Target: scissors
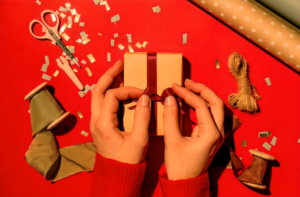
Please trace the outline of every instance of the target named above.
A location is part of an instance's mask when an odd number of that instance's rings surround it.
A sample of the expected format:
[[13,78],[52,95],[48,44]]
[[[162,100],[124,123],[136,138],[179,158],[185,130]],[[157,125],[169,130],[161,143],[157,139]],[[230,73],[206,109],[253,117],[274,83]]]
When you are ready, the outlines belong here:
[[[30,32],[35,38],[40,39],[48,39],[52,41],[52,43],[56,44],[57,43],[60,48],[64,51],[69,58],[81,68],[78,62],[69,50],[62,41],[60,36],[58,33],[58,29],[60,21],[58,15],[54,12],[50,10],[44,10],[41,14],[42,22],[43,20],[44,24],[38,20],[35,19],[30,22],[29,26],[29,30]],[[46,32],[44,36],[38,36],[33,33],[33,25],[36,23],[43,25],[41,26],[48,30]],[[46,22],[44,17],[46,13],[49,13],[54,14],[57,20],[57,22],[55,26],[53,27],[49,26]]]

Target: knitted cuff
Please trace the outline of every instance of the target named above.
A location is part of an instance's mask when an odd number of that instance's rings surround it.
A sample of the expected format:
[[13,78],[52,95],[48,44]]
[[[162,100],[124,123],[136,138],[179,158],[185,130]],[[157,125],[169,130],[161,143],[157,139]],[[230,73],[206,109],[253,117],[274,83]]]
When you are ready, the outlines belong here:
[[184,180],[175,180],[177,181],[168,180],[167,175],[165,174],[159,177],[159,180],[164,197],[209,197],[209,181],[208,172],[205,173],[195,178],[192,178]]
[[143,181],[145,174],[146,166],[146,162],[139,164],[131,164],[123,163],[110,159],[105,158],[97,153],[96,156],[96,160],[94,168],[90,193],[90,197],[97,197],[101,196],[118,197],[120,196],[125,197],[132,197],[139,196],[141,185]]

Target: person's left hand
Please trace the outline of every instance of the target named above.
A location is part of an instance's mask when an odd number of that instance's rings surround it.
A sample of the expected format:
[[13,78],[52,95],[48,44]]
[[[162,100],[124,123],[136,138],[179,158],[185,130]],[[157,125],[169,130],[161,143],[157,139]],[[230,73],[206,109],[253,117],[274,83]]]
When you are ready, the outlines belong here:
[[[122,73],[124,66],[122,61],[118,61],[114,66],[109,69],[99,80],[92,92],[90,130],[99,154],[106,158],[112,159],[120,162],[132,164],[138,164],[142,162],[144,158],[148,141],[148,130],[151,114],[151,104],[150,99],[147,95],[143,95],[144,90],[132,87],[123,87],[123,80],[120,74]],[[119,107],[119,102],[129,99],[139,99],[136,106],[133,127],[131,133],[121,132],[118,128],[118,119],[117,114]]]

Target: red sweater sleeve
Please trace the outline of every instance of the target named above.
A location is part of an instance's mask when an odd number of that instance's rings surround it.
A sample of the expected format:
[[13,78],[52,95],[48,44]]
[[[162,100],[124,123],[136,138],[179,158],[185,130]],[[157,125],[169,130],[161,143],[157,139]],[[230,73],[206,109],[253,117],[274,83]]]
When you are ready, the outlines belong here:
[[166,174],[160,175],[159,180],[164,197],[208,197],[210,196],[209,185],[209,181],[208,172],[206,172],[206,173],[195,178],[188,179],[184,180],[179,180],[173,181],[168,179]]
[[145,175],[146,166],[146,162],[139,164],[130,164],[122,163],[111,159],[103,158],[100,154],[96,154],[96,160],[92,180],[90,193],[90,197],[138,197],[140,193],[140,189]]

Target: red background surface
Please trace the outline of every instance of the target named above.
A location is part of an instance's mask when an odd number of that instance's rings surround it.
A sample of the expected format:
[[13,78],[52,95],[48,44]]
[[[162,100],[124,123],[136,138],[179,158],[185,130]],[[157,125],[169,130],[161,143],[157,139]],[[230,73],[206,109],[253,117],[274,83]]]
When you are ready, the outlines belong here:
[[[61,55],[61,49],[47,41],[41,41],[32,37],[28,29],[29,22],[33,19],[40,20],[40,13],[46,9],[57,10],[69,1],[74,9],[81,15],[80,22],[85,22],[85,26],[80,28],[78,23],[73,23],[72,28],[64,30],[70,37],[69,41],[62,41],[67,45],[75,46],[75,56],[88,62],[83,68],[89,67],[94,75],[89,78],[84,68],[77,73],[83,84],[94,84],[101,76],[115,61],[122,59],[127,48],[122,51],[116,46],[120,43],[127,46],[127,33],[132,34],[133,46],[134,51],[181,52],[191,63],[191,78],[196,81],[204,83],[213,90],[226,102],[229,94],[237,92],[237,84],[234,78],[229,72],[227,65],[228,56],[236,51],[242,54],[248,62],[250,67],[250,80],[256,87],[262,98],[258,103],[262,112],[253,115],[236,110],[232,110],[243,122],[242,126],[235,132],[234,136],[237,154],[247,167],[251,162],[252,157],[247,150],[254,148],[267,152],[262,146],[265,141],[270,143],[273,135],[278,138],[277,143],[269,152],[279,161],[281,167],[273,167],[270,188],[271,196],[277,197],[288,196],[300,196],[299,184],[300,146],[297,142],[300,137],[300,91],[300,77],[286,66],[188,1],[182,0],[153,0],[149,1],[135,0],[108,0],[111,10],[106,11],[104,6],[95,6],[92,0],[85,1],[81,0],[62,1],[58,0],[41,0],[42,5],[38,6],[34,0],[0,0],[0,92],[0,108],[1,112],[0,125],[0,197],[35,196],[63,197],[70,196],[88,196],[92,173],[81,173],[52,184],[44,179],[40,174],[26,163],[24,155],[32,140],[28,100],[24,102],[24,96],[35,87],[45,81],[41,78],[43,73],[40,69],[45,62],[44,56],[49,55],[50,63],[47,72],[52,78],[49,84],[55,88],[55,96],[66,110],[77,116],[77,111],[81,111],[84,116],[83,120],[78,118],[75,126],[69,133],[57,137],[60,147],[91,141],[91,134],[86,138],[80,134],[81,130],[89,131],[90,107],[91,93],[82,98],[79,97],[77,89],[62,70],[56,64],[55,59]],[[219,196],[262,196],[241,184],[234,176],[231,169],[225,169],[218,180],[212,178],[211,183],[218,186],[217,190],[211,191]],[[86,46],[75,42],[80,36],[80,31],[85,31],[91,40]],[[142,196],[148,196],[156,185],[146,180],[142,192]],[[267,138],[258,138],[259,131],[271,131],[272,135]],[[139,49],[134,46],[136,42],[141,42],[149,42],[145,49]],[[110,22],[112,16],[120,14],[121,19],[116,25]],[[162,143],[162,138],[150,139],[150,146],[157,147],[155,143]],[[119,37],[115,39],[115,46],[111,48],[110,43],[114,33],[118,33]],[[97,61],[91,65],[86,56],[91,53]],[[182,45],[182,37],[184,33],[188,33],[188,44]],[[161,10],[159,14],[153,13],[152,7],[160,5]],[[111,52],[112,62],[107,62],[106,57],[107,52]],[[265,77],[270,77],[272,85],[268,87],[265,81]],[[219,60],[221,68],[215,69],[215,60]],[[247,147],[241,147],[242,140],[248,140]],[[148,165],[155,165],[155,153]],[[56,69],[61,71],[56,78],[52,76]],[[211,177],[217,174],[217,170],[211,170]],[[153,195],[160,196],[160,192],[158,188]],[[156,174],[147,171],[153,175],[146,175],[155,179]],[[67,18],[61,19],[62,23],[67,23]],[[157,154],[162,155],[161,149]],[[102,33],[103,37],[97,34]],[[67,16],[71,15],[69,11]]]

